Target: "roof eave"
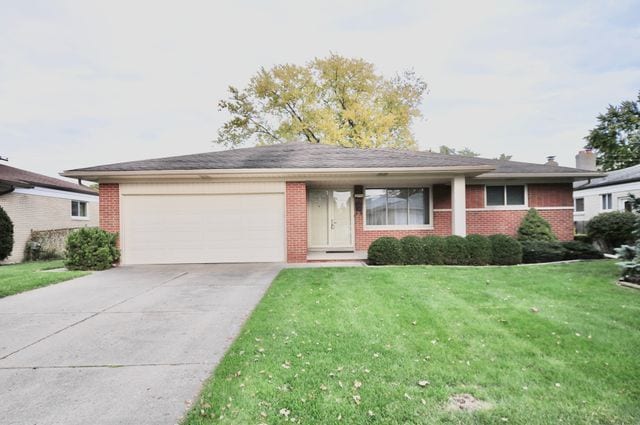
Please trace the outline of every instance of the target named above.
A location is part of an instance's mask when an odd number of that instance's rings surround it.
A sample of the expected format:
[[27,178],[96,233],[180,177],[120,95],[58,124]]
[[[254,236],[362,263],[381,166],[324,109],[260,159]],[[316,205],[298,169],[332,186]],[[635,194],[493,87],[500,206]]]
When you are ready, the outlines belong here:
[[511,178],[569,178],[580,179],[602,177],[606,175],[606,174],[598,172],[563,172],[527,173],[509,173],[489,172],[478,176],[476,179],[488,179]]
[[285,168],[235,169],[207,169],[185,170],[152,170],[118,171],[69,170],[59,174],[64,177],[81,178],[93,181],[107,178],[111,179],[118,178],[144,177],[148,178],[185,177],[236,177],[241,178],[257,176],[282,177],[303,176],[317,176],[342,174],[353,175],[374,175],[384,173],[396,175],[411,174],[461,174],[478,175],[495,170],[495,167],[488,165],[480,165],[478,166],[425,167],[364,168]]

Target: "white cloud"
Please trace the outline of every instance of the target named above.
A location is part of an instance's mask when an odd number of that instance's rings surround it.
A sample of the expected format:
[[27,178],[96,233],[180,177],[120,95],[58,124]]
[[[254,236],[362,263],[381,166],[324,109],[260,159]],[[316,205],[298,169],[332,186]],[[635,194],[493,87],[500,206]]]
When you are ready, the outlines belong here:
[[333,1],[211,2],[103,1],[67,1],[42,3],[8,2],[0,16],[0,154],[10,157],[12,165],[52,175],[64,169],[103,163],[205,151],[218,148],[210,143],[226,116],[217,111],[217,101],[225,96],[228,84],[242,86],[259,67],[285,62],[300,63],[332,52],[366,58],[387,75],[409,67],[425,78],[431,88],[423,107],[426,118],[413,128],[423,147],[467,146],[490,157],[505,151],[520,160],[542,162],[547,154],[556,154],[560,162],[570,166],[584,136],[607,104],[634,97],[640,87],[639,14],[630,3],[448,2]]

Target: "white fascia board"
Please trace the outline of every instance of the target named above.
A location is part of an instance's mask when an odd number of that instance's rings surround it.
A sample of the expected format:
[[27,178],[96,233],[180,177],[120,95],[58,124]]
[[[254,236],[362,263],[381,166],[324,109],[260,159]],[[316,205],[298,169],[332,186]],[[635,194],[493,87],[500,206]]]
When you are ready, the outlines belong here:
[[550,173],[497,173],[489,172],[476,177],[476,179],[489,179],[522,178],[529,179],[542,178],[546,178],[569,179],[569,180],[602,177],[607,174],[596,172],[582,172]]
[[49,197],[63,199],[82,201],[89,202],[98,202],[98,195],[92,195],[74,192],[38,187],[32,188],[16,188],[12,193],[16,193],[29,195]]
[[173,170],[120,171],[66,171],[60,174],[65,177],[80,178],[92,181],[116,181],[129,178],[189,178],[198,177],[203,179],[224,178],[281,178],[288,179],[293,178],[331,176],[341,175],[348,176],[373,175],[395,175],[428,174],[456,175],[465,174],[477,175],[495,170],[493,166],[480,166],[427,167],[379,168],[318,168],[296,169],[229,169]]

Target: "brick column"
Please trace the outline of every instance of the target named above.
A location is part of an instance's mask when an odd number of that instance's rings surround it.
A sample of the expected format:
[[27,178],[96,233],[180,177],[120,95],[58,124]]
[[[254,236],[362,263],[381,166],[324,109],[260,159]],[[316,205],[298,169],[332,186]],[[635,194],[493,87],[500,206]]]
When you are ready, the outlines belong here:
[[292,263],[307,262],[307,250],[308,246],[307,241],[307,211],[306,184],[302,182],[286,182],[286,228],[287,250],[287,262]]
[[101,229],[113,233],[118,233],[120,229],[119,190],[119,184],[115,183],[99,183],[99,224]]

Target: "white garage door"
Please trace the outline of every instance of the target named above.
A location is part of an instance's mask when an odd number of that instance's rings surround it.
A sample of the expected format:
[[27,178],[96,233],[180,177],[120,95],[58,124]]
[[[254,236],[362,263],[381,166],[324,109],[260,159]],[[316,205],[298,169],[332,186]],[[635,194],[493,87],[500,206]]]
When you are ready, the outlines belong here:
[[141,194],[121,196],[123,264],[209,263],[232,262],[283,262],[285,256],[284,205],[284,195],[279,193],[238,194],[221,193],[217,194]]

